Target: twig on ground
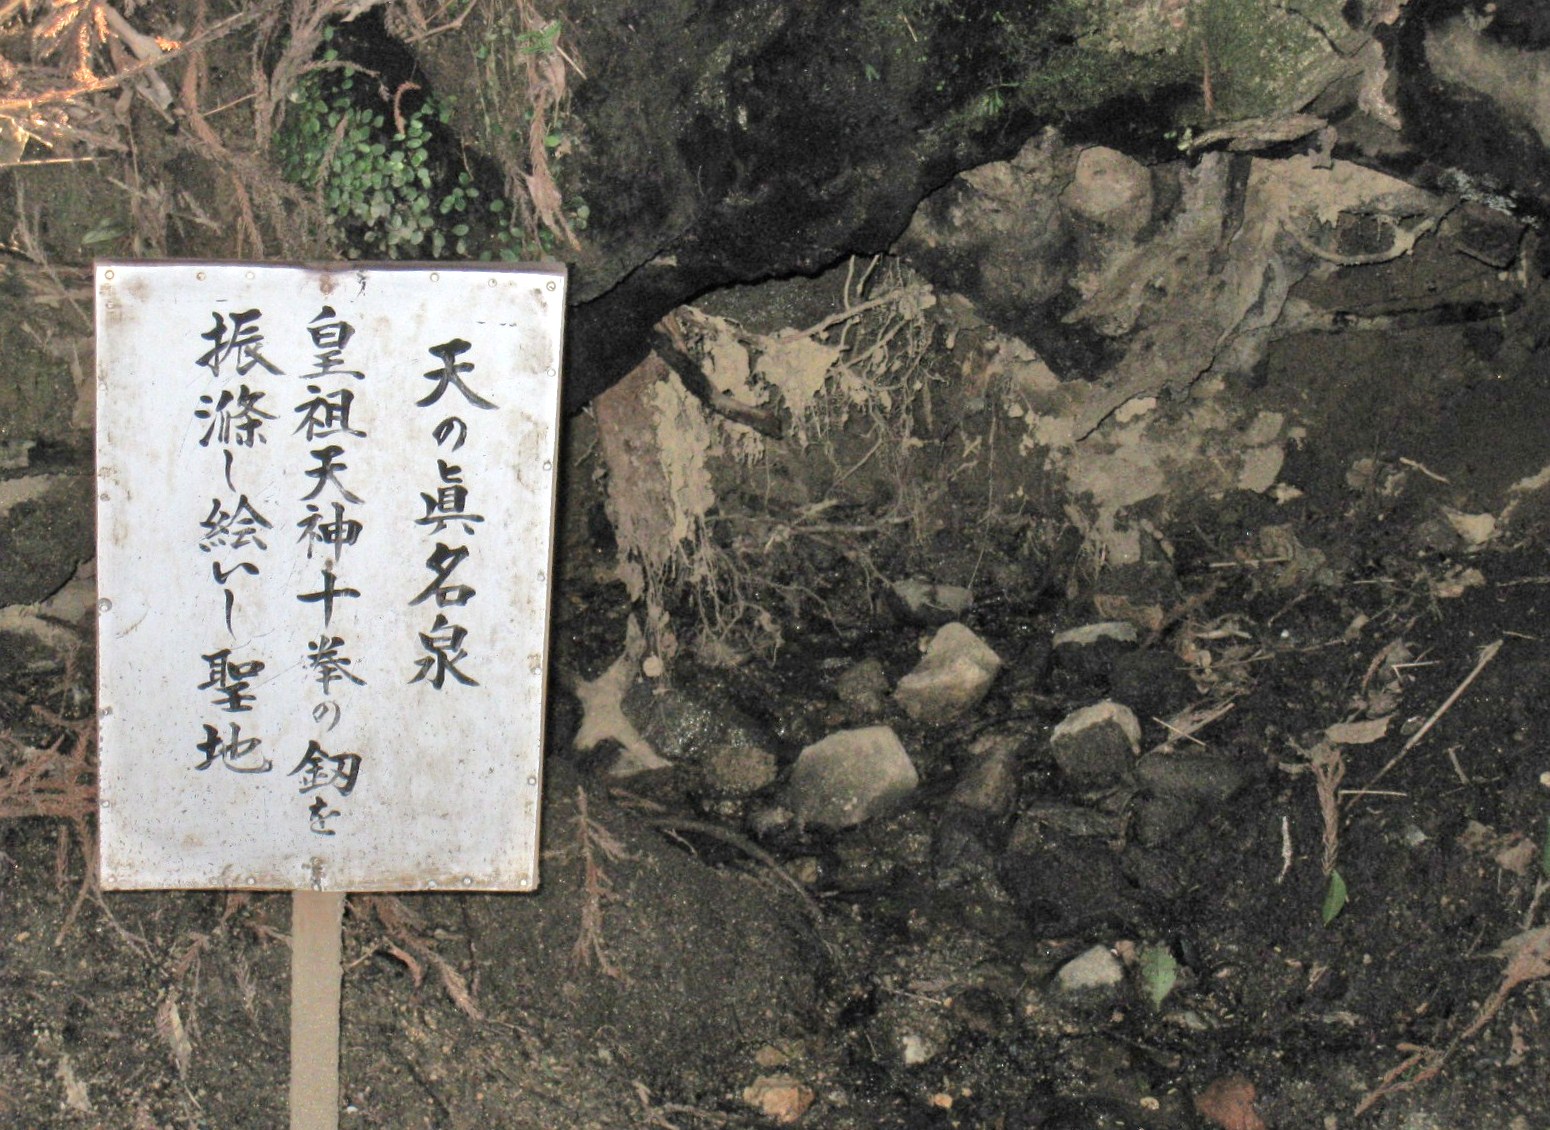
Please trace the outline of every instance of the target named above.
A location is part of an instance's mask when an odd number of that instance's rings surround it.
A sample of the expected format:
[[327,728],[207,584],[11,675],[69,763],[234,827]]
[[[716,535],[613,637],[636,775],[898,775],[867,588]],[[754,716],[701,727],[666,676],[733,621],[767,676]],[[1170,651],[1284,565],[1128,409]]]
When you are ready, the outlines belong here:
[[1447,756],[1454,771],[1461,784],[1466,787],[1470,786],[1472,782],[1463,768],[1458,757],[1458,745],[1451,745],[1446,751]]
[[682,1130],[679,1126],[668,1119],[668,1115],[686,1116],[716,1127],[722,1127],[730,1124],[731,1118],[716,1112],[683,1104],[671,1103],[655,1103],[648,1088],[640,1080],[632,1080],[632,1086],[643,1109],[642,1114],[646,1121],[643,1125],[661,1130]]
[[1290,871],[1295,857],[1290,828],[1290,821],[1288,816],[1283,814],[1281,818],[1281,856],[1282,866],[1275,881],[1278,886],[1285,878]]
[[390,940],[381,944],[381,948],[405,963],[418,983],[420,979],[419,961],[436,970],[446,991],[458,1008],[471,1019],[481,1021],[485,1018],[463,976],[425,940],[419,929],[420,921],[400,899],[389,895],[369,895],[365,900],[385,929]]
[[407,18],[410,32],[404,38],[405,44],[412,45],[448,31],[459,29],[478,5],[479,0],[471,0],[456,17],[451,18],[440,24],[433,22],[446,16],[447,10],[453,6],[454,0],[446,0],[427,16],[417,0],[402,0],[401,7]]
[[1550,892],[1550,877],[1542,877],[1537,880],[1530,903],[1523,916],[1521,922],[1524,930],[1531,928],[1535,919],[1544,896]]
[[[101,901],[97,875],[95,838],[89,820],[96,808],[95,753],[96,724],[94,718],[70,721],[34,704],[33,712],[60,733],[51,746],[36,750],[15,739],[9,730],[0,731],[0,746],[8,755],[7,773],[0,777],[0,820],[28,817],[44,817],[63,821],[57,868],[62,882],[66,874],[71,837],[81,853],[84,867],[76,896],[55,937],[54,945],[62,944],[88,897]],[[113,922],[127,940],[134,937]]]
[[618,861],[627,857],[624,847],[604,826],[589,816],[586,790],[577,786],[577,814],[574,820],[582,866],[583,899],[580,928],[572,953],[574,963],[581,968],[595,965],[600,972],[615,979],[625,980],[624,972],[611,960],[604,943],[603,932],[604,919],[603,902],[611,893],[612,883],[603,868],[603,860]]
[[1433,1048],[1407,1043],[1399,1043],[1398,1050],[1408,1053],[1406,1059],[1383,1075],[1378,1086],[1367,1093],[1358,1104],[1353,1113],[1355,1117],[1359,1117],[1387,1096],[1412,1089],[1436,1077],[1441,1072],[1447,1054]]
[[87,95],[113,89],[181,55],[225,36],[252,22],[262,14],[260,9],[233,14],[202,30],[180,44],[163,47],[159,55],[141,60],[110,75],[30,94],[0,98],[0,116],[24,115],[41,106],[62,102],[78,101]]
[[1394,756],[1368,782],[1362,792],[1369,790],[1389,773],[1424,737],[1433,727],[1455,704],[1488,664],[1493,660],[1504,643],[1504,639],[1497,639],[1484,647],[1473,669],[1438,708]]
[[1354,1112],[1358,1117],[1387,1096],[1414,1088],[1438,1076],[1457,1050],[1481,1031],[1498,1015],[1512,992],[1522,985],[1550,977],[1550,925],[1524,931],[1509,940],[1496,952],[1507,961],[1501,982],[1489,998],[1481,1005],[1468,1025],[1454,1036],[1444,1050],[1401,1044],[1399,1049],[1410,1053],[1402,1063],[1385,1074],[1379,1084],[1360,1101]]
[[1405,466],[1409,467],[1436,481],[1444,484],[1451,485],[1451,481],[1417,461],[1404,457],[1400,457],[1398,462]]
[[815,923],[822,920],[821,909],[806,888],[789,873],[773,855],[743,835],[712,822],[670,815],[647,818],[652,827],[675,832],[692,832],[708,836],[736,848],[771,870],[780,880],[800,897],[805,912]]
[[1172,752],[1180,740],[1187,740],[1203,748],[1207,748],[1205,743],[1193,735],[1233,711],[1235,703],[1231,700],[1212,706],[1197,705],[1187,708],[1170,719],[1151,718],[1169,732],[1169,737],[1154,747],[1151,752]]
[[1339,847],[1339,811],[1338,788],[1347,770],[1341,746],[1331,741],[1321,741],[1308,754],[1315,781],[1322,824],[1322,852],[1321,869],[1326,878],[1332,875],[1337,864]]

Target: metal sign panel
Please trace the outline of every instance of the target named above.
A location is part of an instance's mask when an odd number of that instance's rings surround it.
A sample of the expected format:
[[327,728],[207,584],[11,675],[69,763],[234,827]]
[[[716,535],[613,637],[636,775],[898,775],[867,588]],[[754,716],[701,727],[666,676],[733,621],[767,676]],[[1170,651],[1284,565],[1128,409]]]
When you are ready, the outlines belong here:
[[107,888],[242,888],[350,890],[528,890],[534,888],[565,275],[557,270],[492,266],[311,269],[291,266],[102,262],[97,267],[98,413],[97,417],[101,882]]

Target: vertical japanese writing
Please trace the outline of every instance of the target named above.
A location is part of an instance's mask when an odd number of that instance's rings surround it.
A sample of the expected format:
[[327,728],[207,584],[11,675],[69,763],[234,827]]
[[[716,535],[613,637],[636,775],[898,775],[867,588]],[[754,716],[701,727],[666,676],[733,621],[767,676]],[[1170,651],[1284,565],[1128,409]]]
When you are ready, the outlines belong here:
[[307,810],[310,828],[315,834],[330,836],[338,834],[329,822],[341,816],[341,811],[332,807],[326,792],[331,789],[338,799],[348,797],[353,790],[362,764],[362,757],[356,753],[331,754],[313,739],[296,765],[288,775],[294,777],[299,775],[298,790],[301,796],[312,798]]
[[[469,630],[452,618],[478,594],[469,580],[476,575],[473,566],[463,569],[473,554],[467,543],[485,518],[469,508],[471,492],[460,466],[438,456],[435,480],[419,493],[425,514],[415,521],[427,536],[437,539],[423,563],[430,581],[407,602],[411,607],[425,605],[437,609],[427,629],[418,632],[419,653],[410,683],[420,683],[439,692],[449,685],[478,686],[478,681],[464,665],[470,656],[464,645]],[[426,395],[415,402],[420,409],[436,406],[450,392],[456,392],[472,409],[495,410],[497,405],[475,392],[464,379],[476,369],[473,362],[458,359],[473,348],[467,340],[452,338],[427,350],[440,364],[422,375],[434,385]],[[463,447],[472,432],[468,423],[457,415],[442,417],[430,430],[437,447],[450,454]]]
[[89,490],[99,533],[97,678],[99,878],[105,889],[530,890],[538,883],[540,808],[565,291],[560,270],[473,264],[298,264],[99,261],[92,274],[97,349],[92,370],[95,464]]
[[313,349],[314,370],[302,375],[305,392],[292,410],[297,419],[293,433],[300,436],[310,457],[300,476],[312,484],[298,499],[304,510],[296,524],[309,566],[306,576],[316,579],[294,597],[314,610],[319,619],[317,635],[308,637],[301,660],[313,695],[311,723],[322,730],[312,738],[289,775],[298,778],[298,795],[310,801],[306,809],[309,831],[324,837],[338,834],[334,822],[344,814],[333,805],[353,792],[363,759],[359,753],[331,753],[322,746],[320,736],[336,729],[343,716],[341,695],[368,682],[357,668],[346,629],[335,625],[336,612],[348,623],[347,610],[363,593],[345,581],[345,551],[355,545],[365,529],[365,501],[346,484],[351,444],[368,436],[352,419],[357,397],[351,382],[365,381],[365,373],[346,367],[345,350],[357,330],[325,304],[305,328]]
[[[211,693],[206,704],[229,715],[248,714],[257,698],[255,681],[267,667],[263,659],[236,655],[241,649],[234,621],[241,581],[260,576],[272,525],[237,484],[250,468],[240,465],[239,455],[268,442],[265,425],[276,418],[261,403],[267,394],[260,384],[265,375],[283,375],[265,355],[260,309],[225,314],[212,310],[212,326],[199,337],[210,345],[194,363],[208,372],[210,383],[193,412],[201,448],[221,451],[219,486],[203,519],[198,522],[198,549],[211,557],[211,577],[222,592],[227,644],[200,654],[207,676],[195,689]],[[232,719],[223,726],[202,722],[203,738],[194,747],[204,758],[193,767],[203,771],[218,763],[237,773],[266,773],[273,765],[262,752],[263,738],[242,732],[243,722]]]

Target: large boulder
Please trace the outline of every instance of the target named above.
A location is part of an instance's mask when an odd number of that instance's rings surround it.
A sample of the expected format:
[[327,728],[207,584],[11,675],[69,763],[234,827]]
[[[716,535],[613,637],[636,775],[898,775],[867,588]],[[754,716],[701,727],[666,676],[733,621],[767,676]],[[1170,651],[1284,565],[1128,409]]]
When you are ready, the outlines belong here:
[[1397,80],[1397,101],[1406,140],[1431,160],[1426,172],[1436,177],[1438,187],[1505,208],[1515,199],[1541,215],[1550,209],[1550,106],[1544,92],[1550,84],[1550,16],[1541,0],[1501,0],[1476,13],[1473,7],[1458,3],[1411,4],[1395,21],[1390,53]]
[[[969,4],[805,5],[773,0],[665,0],[647,5],[619,0],[571,0],[563,6],[563,47],[585,75],[568,70],[569,99],[559,120],[566,153],[551,163],[564,197],[585,200],[589,215],[577,249],[556,248],[573,264],[567,405],[575,408],[622,377],[646,355],[651,327],[677,305],[718,286],[817,273],[849,255],[883,252],[903,230],[920,199],[961,170],[1013,154],[1044,115],[1122,95],[1143,95],[1176,76],[1169,67],[1126,67],[1135,53],[1080,34],[1094,18],[1085,5],[1039,2],[1002,7],[993,19]],[[455,96],[458,133],[520,181],[533,158],[523,119],[531,108],[522,53],[539,49],[531,32],[514,23],[529,6],[475,5],[458,26],[414,44],[437,92]]]

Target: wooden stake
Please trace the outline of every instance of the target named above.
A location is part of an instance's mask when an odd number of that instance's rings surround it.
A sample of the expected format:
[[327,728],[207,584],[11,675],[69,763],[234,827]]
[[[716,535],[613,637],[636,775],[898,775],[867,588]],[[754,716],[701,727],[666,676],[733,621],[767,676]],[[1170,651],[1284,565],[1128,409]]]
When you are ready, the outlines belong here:
[[292,925],[290,1130],[337,1130],[339,1123],[339,1049],[343,892],[294,891]]

